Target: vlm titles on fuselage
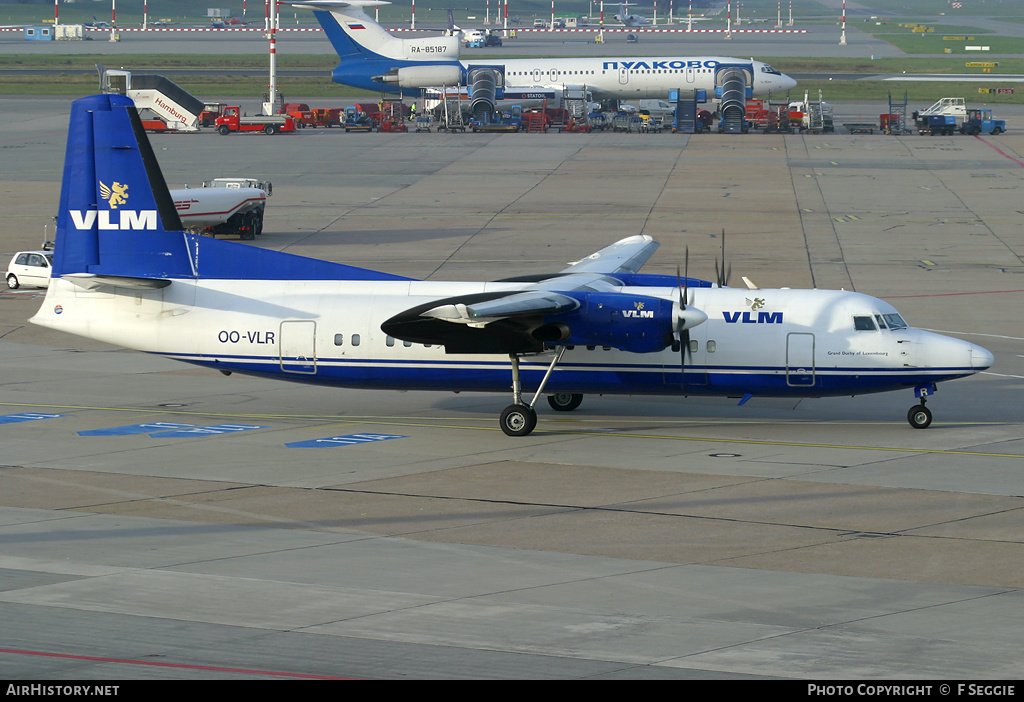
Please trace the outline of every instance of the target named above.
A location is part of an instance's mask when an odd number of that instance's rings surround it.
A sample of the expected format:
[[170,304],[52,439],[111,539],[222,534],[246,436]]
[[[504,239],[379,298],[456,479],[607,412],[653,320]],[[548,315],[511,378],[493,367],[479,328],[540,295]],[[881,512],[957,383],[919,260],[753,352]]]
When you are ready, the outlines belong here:
[[133,103],[124,96],[108,94],[79,99],[73,104],[59,209],[51,284],[32,323],[220,371],[351,388],[506,392],[511,383],[514,401],[501,413],[500,428],[513,437],[531,433],[537,422],[535,403],[544,394],[554,410],[575,410],[585,394],[677,395],[821,397],[913,389],[921,401],[907,413],[911,425],[922,429],[932,421],[924,402],[939,382],[969,376],[992,365],[992,354],[971,343],[909,327],[892,305],[864,294],[843,291],[733,288],[698,279],[639,272],[659,245],[649,236],[629,236],[555,273],[485,282],[424,281],[185,233]]
[[497,75],[499,89],[510,99],[541,90],[586,89],[597,100],[608,98],[627,99],[666,98],[672,89],[704,89],[709,98],[713,96],[719,71],[736,67],[744,72],[752,95],[782,94],[796,85],[796,81],[763,62],[718,56],[691,56],[598,58],[530,58],[469,62],[460,60],[459,37],[445,36],[404,39],[393,36],[364,12],[363,8],[389,4],[381,0],[314,0],[307,2],[292,2],[294,6],[312,10],[339,56],[339,64],[333,72],[333,80],[341,84],[372,90],[382,90],[417,96],[425,89],[466,85],[469,72],[475,68],[489,68]]

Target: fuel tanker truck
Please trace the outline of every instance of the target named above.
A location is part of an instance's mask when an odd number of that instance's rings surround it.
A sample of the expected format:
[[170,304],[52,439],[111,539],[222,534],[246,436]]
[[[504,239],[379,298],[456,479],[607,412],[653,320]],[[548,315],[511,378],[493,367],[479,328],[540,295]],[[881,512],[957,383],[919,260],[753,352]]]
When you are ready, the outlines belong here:
[[182,223],[187,231],[207,236],[226,235],[237,235],[243,240],[252,240],[262,232],[266,200],[272,193],[272,184],[252,178],[217,178],[203,183],[202,188],[171,189],[170,193]]

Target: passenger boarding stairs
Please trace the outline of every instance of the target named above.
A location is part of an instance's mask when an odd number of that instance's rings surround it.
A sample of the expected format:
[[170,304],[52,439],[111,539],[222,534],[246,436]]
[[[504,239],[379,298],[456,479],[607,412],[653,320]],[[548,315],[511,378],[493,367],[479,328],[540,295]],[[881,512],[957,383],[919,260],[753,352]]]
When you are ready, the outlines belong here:
[[205,104],[163,76],[133,74],[129,71],[109,69],[97,64],[100,80],[100,88],[103,93],[112,93],[124,95],[133,100],[137,109],[143,114],[148,111],[153,113],[175,131],[194,132],[200,130],[199,116]]

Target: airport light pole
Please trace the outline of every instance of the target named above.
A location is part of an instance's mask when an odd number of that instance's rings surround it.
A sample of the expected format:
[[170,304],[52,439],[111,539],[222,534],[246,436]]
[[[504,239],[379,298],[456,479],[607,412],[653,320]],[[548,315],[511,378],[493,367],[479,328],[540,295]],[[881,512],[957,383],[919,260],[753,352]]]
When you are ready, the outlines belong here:
[[842,7],[841,28],[841,35],[839,45],[843,46],[847,45],[845,30],[846,20],[846,0],[843,0]]
[[277,91],[276,80],[276,42],[277,14],[278,10],[277,5],[278,0],[267,0],[267,21],[269,28],[269,39],[270,43],[269,56],[269,71],[268,98],[263,107],[263,114],[268,116],[274,114],[274,109],[276,105]]

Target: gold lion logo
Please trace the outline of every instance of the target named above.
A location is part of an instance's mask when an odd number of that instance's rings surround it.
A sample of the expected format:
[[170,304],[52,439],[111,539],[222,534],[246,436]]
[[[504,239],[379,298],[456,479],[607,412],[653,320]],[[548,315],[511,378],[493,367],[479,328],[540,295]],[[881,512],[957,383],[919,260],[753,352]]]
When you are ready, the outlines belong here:
[[128,185],[115,182],[109,187],[103,183],[99,182],[101,197],[107,202],[111,209],[117,209],[118,206],[125,204],[128,198]]

